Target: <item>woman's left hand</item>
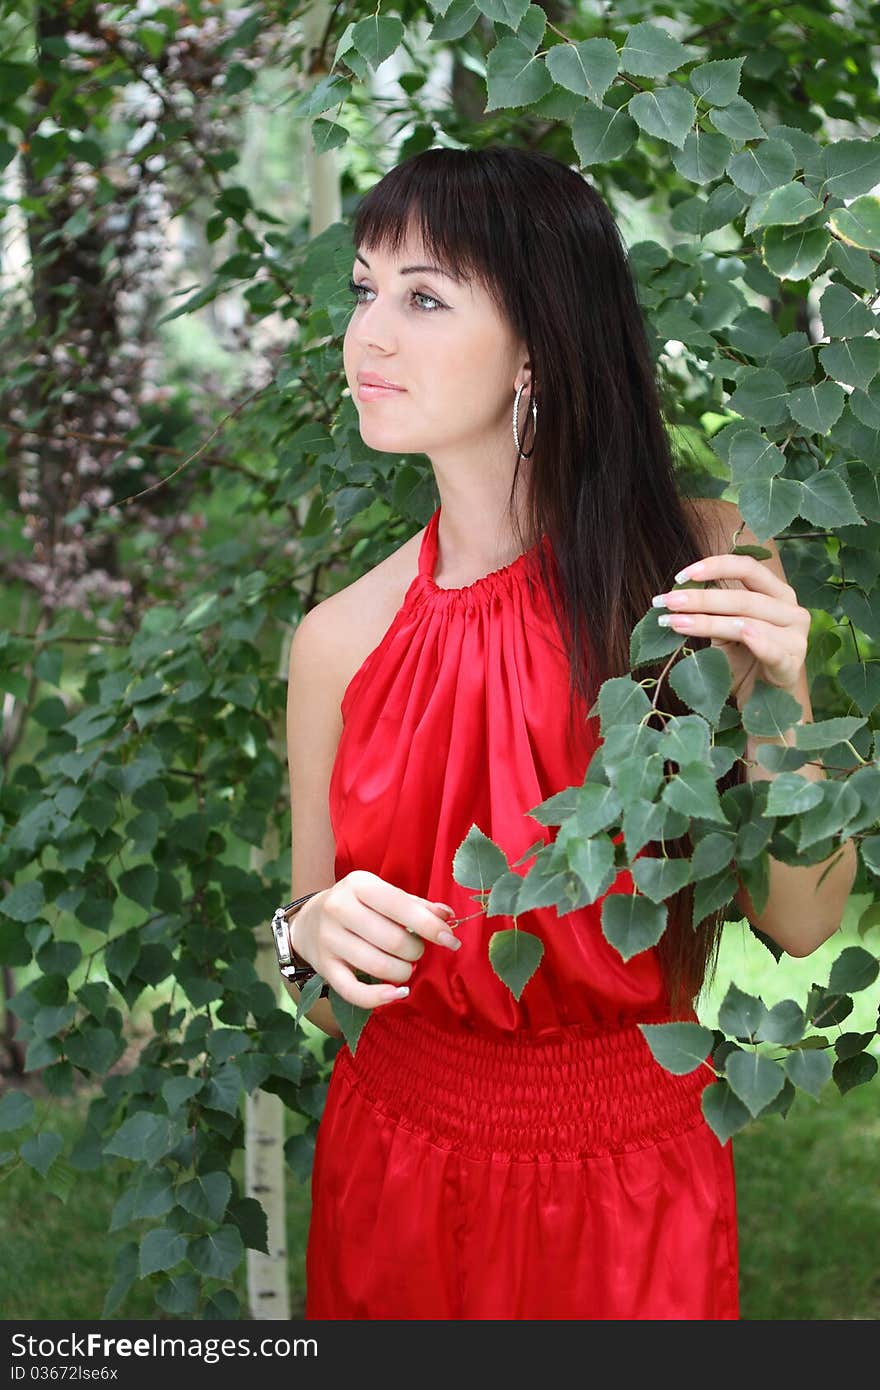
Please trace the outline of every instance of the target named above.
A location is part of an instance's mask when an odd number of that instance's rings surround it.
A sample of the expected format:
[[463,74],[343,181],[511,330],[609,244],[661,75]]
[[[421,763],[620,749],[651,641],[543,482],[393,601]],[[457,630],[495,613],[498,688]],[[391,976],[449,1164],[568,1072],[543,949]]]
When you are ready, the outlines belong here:
[[677,589],[653,598],[652,605],[669,609],[668,622],[661,616],[657,621],[684,635],[706,637],[727,656],[733,676],[732,692],[741,710],[759,679],[792,693],[801,681],[812,615],[799,604],[795,590],[754,557],[728,553],[708,556],[682,570],[675,577],[677,582],[730,579],[739,581],[743,588],[698,587]]

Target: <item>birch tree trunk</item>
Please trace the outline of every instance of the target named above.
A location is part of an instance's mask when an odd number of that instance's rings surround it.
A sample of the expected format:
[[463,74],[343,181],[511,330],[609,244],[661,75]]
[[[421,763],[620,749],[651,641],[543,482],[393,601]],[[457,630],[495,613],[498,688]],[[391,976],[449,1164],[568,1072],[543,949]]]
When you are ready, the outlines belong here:
[[[280,1097],[257,1089],[247,1096],[245,1148],[246,1194],[259,1200],[268,1217],[268,1255],[251,1249],[247,1250],[248,1302],[252,1319],[290,1319],[286,1226],[284,1135],[284,1106]],[[304,156],[311,238],[341,218],[341,199],[335,149],[317,155],[309,131],[304,136]],[[315,84],[328,72],[336,39],[331,37],[323,58],[317,52],[325,36],[333,7],[327,0],[320,0],[300,16],[304,37],[302,72],[308,75],[302,85]],[[279,990],[283,990],[269,933],[263,928],[258,935],[256,968],[260,978]],[[251,866],[256,869],[279,854],[277,827],[270,826],[262,846],[251,851]],[[283,638],[279,664],[279,678],[287,678],[291,630]],[[272,742],[280,761],[286,762],[286,739],[280,737]]]

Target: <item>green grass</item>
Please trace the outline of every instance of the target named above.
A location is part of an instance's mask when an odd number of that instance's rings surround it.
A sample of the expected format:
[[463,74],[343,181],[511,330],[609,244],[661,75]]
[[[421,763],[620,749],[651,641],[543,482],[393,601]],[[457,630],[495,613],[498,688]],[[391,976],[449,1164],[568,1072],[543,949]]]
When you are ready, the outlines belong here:
[[[103,1171],[79,1173],[66,1204],[48,1192],[40,1176],[22,1164],[0,1181],[0,1317],[6,1320],[58,1319],[67,1320],[99,1319],[113,1276],[116,1251],[137,1231],[144,1232],[147,1223],[110,1234],[110,1218],[119,1192],[115,1180]],[[291,1317],[303,1317],[305,1290],[305,1246],[310,1210],[310,1190],[287,1171],[287,1237]],[[164,1316],[155,1303],[147,1281],[138,1281],[113,1315],[114,1319],[156,1319]],[[52,1126],[70,1143],[77,1137],[88,1101],[82,1096],[65,1101],[53,1100]],[[241,1264],[234,1285],[243,1312],[247,1309],[246,1268]],[[300,1132],[303,1118],[287,1111],[287,1134]],[[243,1155],[239,1154],[230,1171],[243,1190]]]
[[[880,1317],[880,1193],[876,1176],[880,1120],[877,1080],[842,1097],[830,1082],[817,1102],[800,1090],[787,1117],[772,1116],[752,1124],[733,1139],[738,1198],[741,1310],[743,1319],[875,1319]],[[22,1165],[0,1180],[0,1308],[4,1319],[99,1319],[112,1275],[115,1252],[130,1233],[107,1233],[117,1193],[112,1179],[102,1172],[78,1174],[67,1204],[48,1193],[40,1177]],[[861,943],[854,927],[866,900],[853,897],[840,932],[809,958],[782,957],[779,964],[742,924],[726,925],[715,981],[700,1002],[700,1018],[711,1027],[730,980],[771,1004],[789,996],[803,1000],[811,982],[826,983],[831,964],[844,946]],[[309,1188],[287,1173],[287,1230],[292,1317],[304,1315],[305,1249],[310,1209]],[[875,987],[855,996],[855,1013],[827,1033],[873,1028],[877,1012],[877,993]],[[52,1123],[68,1141],[75,1137],[87,1100],[80,1096],[68,1101],[53,1099]],[[113,1317],[156,1319],[157,1311],[148,1286],[137,1283]],[[306,1043],[321,1057],[326,1035],[306,1024]],[[235,1287],[243,1310],[246,1306],[246,1275],[242,1267]],[[288,1134],[302,1129],[302,1117],[287,1113]],[[242,1158],[238,1155],[232,1174],[242,1182]]]

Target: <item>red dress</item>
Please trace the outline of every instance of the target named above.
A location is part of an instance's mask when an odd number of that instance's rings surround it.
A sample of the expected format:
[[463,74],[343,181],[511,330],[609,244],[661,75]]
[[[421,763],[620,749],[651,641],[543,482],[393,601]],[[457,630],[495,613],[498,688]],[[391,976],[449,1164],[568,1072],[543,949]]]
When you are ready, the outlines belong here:
[[[305,1314],[313,1319],[738,1319],[737,1226],[732,1145],[720,1143],[703,1118],[699,1100],[710,1070],[675,1077],[655,1062],[636,1022],[664,1022],[672,1016],[653,948],[624,962],[600,930],[601,900],[560,918],[554,906],[523,913],[517,925],[543,939],[544,956],[518,1001],[489,965],[487,946],[492,932],[512,926],[510,918],[487,918],[451,873],[452,858],[473,822],[505,850],[512,867],[528,848],[557,833],[524,814],[551,794],[581,782],[598,741],[597,719],[576,721],[577,743],[565,740],[568,663],[540,589],[533,597],[525,581],[538,547],[464,588],[444,589],[434,583],[439,507],[424,532],[416,575],[389,629],[353,677],[342,699],[343,728],[330,783],[330,815],[336,843],[335,877],[362,867],[427,900],[447,902],[468,921],[458,928],[459,952],[428,942],[410,977],[410,996],[372,1011],[353,1053],[344,1042],[336,1055],[314,1153]],[[633,878],[623,870],[609,891],[633,892]]]

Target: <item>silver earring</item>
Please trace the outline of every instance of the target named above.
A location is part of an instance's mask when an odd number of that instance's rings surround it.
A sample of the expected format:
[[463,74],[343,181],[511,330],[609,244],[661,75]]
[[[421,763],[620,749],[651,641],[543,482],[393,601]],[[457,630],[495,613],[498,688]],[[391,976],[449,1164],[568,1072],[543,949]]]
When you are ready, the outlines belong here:
[[517,390],[513,407],[513,435],[519,457],[530,458],[534,450],[537,416],[537,404],[532,400],[533,432],[533,440],[532,447],[527,454],[522,449],[518,429],[518,410],[522,391],[526,388],[523,382]]

